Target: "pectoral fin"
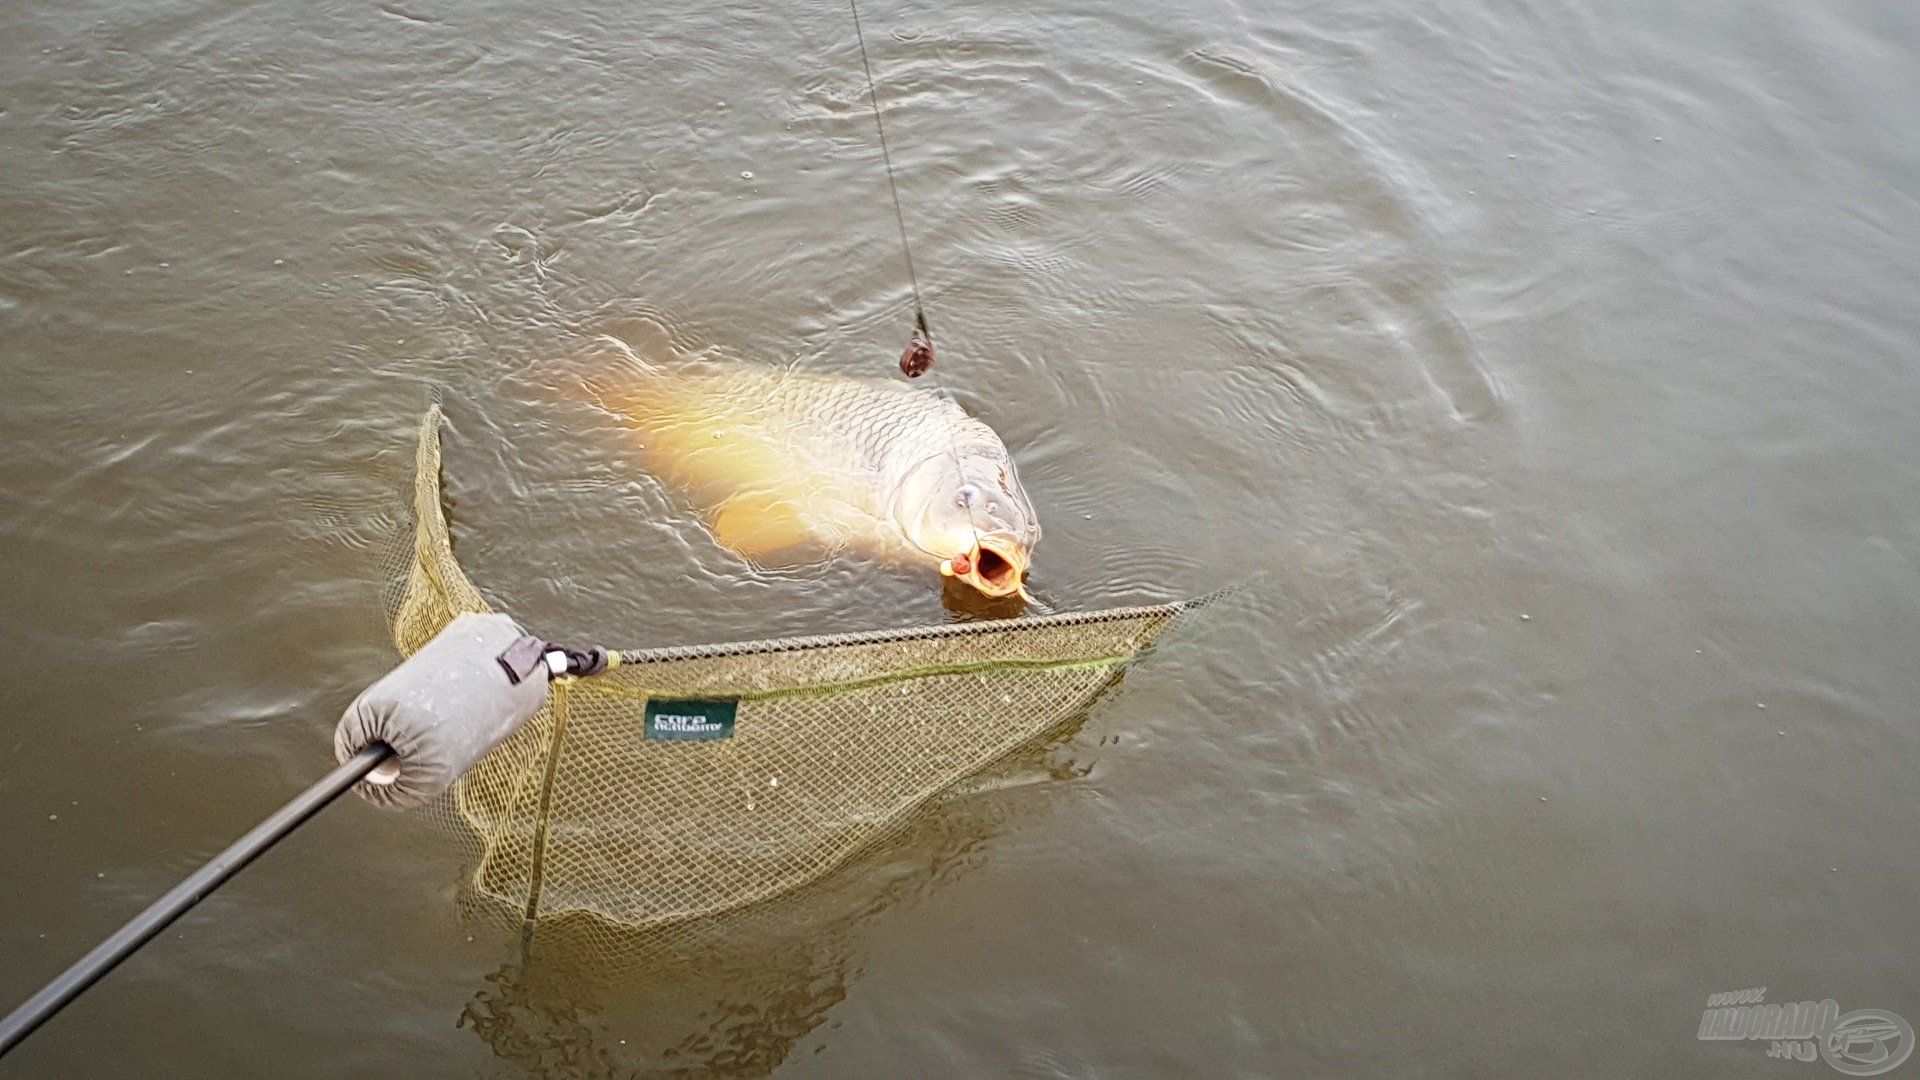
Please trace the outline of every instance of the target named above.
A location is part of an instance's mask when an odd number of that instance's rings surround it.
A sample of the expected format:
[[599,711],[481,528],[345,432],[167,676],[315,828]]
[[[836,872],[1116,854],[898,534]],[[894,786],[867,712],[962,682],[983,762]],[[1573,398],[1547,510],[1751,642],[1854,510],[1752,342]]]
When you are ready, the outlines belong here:
[[746,558],[756,561],[819,541],[799,507],[791,500],[769,492],[745,491],[728,498],[714,514],[711,527],[717,541],[723,546]]

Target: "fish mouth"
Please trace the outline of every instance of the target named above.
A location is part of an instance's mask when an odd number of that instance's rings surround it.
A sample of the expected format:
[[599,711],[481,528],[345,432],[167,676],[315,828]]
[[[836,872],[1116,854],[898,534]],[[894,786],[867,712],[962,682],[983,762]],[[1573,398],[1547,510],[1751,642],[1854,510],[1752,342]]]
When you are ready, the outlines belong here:
[[984,539],[975,545],[970,555],[972,570],[966,577],[981,591],[990,596],[1001,597],[1012,596],[1022,591],[1025,559],[1018,546],[991,539]]
[[1018,596],[1032,601],[1024,586],[1029,558],[1028,550],[1011,537],[990,536],[979,538],[966,552],[940,561],[939,568],[943,576],[956,578],[989,597],[997,599]]

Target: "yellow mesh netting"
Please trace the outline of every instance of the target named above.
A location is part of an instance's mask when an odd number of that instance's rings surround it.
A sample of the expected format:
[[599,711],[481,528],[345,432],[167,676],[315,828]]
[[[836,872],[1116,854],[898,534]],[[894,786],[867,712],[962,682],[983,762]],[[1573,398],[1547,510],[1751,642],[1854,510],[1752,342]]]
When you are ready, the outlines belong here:
[[[555,682],[549,705],[462,778],[440,810],[450,823],[474,840],[480,856],[470,884],[474,893],[528,919],[592,914],[624,928],[646,929],[753,904],[808,884],[900,825],[917,809],[955,784],[1073,721],[1187,605],[1167,604],[1026,619],[619,653],[621,663],[599,676]],[[422,420],[416,464],[411,544],[401,553],[387,601],[394,641],[409,656],[459,613],[491,610],[454,559],[441,499],[438,408]],[[657,737],[647,703],[683,699],[731,702],[736,712],[730,736],[692,740]]]

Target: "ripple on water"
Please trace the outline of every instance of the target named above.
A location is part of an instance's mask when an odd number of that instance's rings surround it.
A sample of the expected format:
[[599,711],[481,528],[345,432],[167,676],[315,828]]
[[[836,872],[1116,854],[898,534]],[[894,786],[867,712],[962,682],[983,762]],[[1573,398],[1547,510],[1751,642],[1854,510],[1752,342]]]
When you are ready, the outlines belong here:
[[1189,52],[1185,62],[1214,92],[1271,109],[1288,131],[1311,140],[1315,149],[1339,152],[1317,154],[1310,160],[1347,187],[1337,205],[1344,207],[1355,226],[1375,242],[1375,264],[1379,285],[1417,335],[1406,361],[1416,365],[1462,420],[1488,420],[1497,414],[1501,393],[1481,361],[1469,334],[1447,306],[1449,290],[1431,231],[1421,220],[1411,201],[1400,191],[1399,175],[1411,167],[1393,160],[1310,91],[1281,77],[1270,62],[1244,51],[1212,46]]
[[[19,229],[0,249],[0,279],[39,401],[8,402],[7,417],[40,434],[0,463],[0,490],[32,492],[31,505],[0,505],[46,618],[36,646],[95,648],[122,678],[75,736],[109,771],[154,748],[115,756],[129,718],[208,763],[242,745],[305,763],[340,700],[390,656],[377,623],[380,552],[428,386],[447,404],[446,488],[460,559],[491,599],[547,635],[629,647],[979,618],[980,611],[943,604],[935,574],[849,556],[785,569],[757,568],[721,550],[679,496],[641,472],[627,425],[594,409],[581,388],[630,361],[604,334],[660,362],[712,355],[877,376],[894,369],[911,305],[865,90],[841,9],[678,6],[531,9],[398,3],[116,10],[6,103],[37,143],[15,185],[61,223]],[[1259,573],[1267,610],[1218,621],[1128,680],[1103,721],[1150,749],[1116,755],[1118,861],[1238,868],[1250,836],[1295,876],[1392,887],[1412,828],[1438,801],[1422,752],[1451,734],[1408,698],[1454,645],[1422,548],[1484,548],[1487,526],[1463,502],[1455,435],[1499,419],[1500,400],[1451,308],[1443,259],[1420,216],[1418,175],[1367,138],[1303,65],[1277,62],[1271,42],[1345,63],[1354,50],[1304,35],[1195,45],[1198,23],[1069,4],[1055,11],[928,10],[870,36],[908,224],[943,358],[928,382],[953,393],[1005,434],[1046,527],[1034,588],[1063,611],[1189,595]],[[801,955],[771,971],[766,950],[743,950],[724,978],[630,980],[608,1013],[693,1062],[748,1051],[774,1065],[841,995],[848,942],[775,934]],[[391,1010],[398,1024],[445,1030],[450,1010],[409,1000]],[[446,914],[431,900],[377,944],[419,939]],[[366,864],[382,880],[411,864],[367,835]],[[780,1022],[776,1031],[698,1012],[717,1000]],[[836,913],[885,907],[856,875]],[[509,1058],[525,1048],[504,1020],[483,1036]],[[221,985],[195,971],[163,987],[175,995]],[[523,1004],[505,977],[489,984],[502,1014]],[[929,843],[899,859],[920,883]],[[189,830],[156,835],[162,846],[204,843]],[[1311,904],[1282,918],[1337,922]]]

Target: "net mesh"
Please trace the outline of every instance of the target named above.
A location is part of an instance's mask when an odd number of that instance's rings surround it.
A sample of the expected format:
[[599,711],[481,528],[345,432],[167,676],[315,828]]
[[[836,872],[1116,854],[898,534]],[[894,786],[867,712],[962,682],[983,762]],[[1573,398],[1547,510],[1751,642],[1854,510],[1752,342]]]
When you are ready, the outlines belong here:
[[[528,921],[590,915],[630,930],[661,927],[744,907],[813,882],[899,826],[941,792],[1074,721],[1174,617],[1199,601],[1001,621],[627,652],[604,675],[556,681],[548,706],[462,778],[436,811],[478,850],[470,893]],[[422,421],[415,469],[411,536],[399,551],[386,601],[395,644],[409,656],[458,614],[491,610],[454,558],[441,498],[440,411],[434,407]],[[648,737],[648,701],[702,699],[738,702],[731,736],[694,741]]]

